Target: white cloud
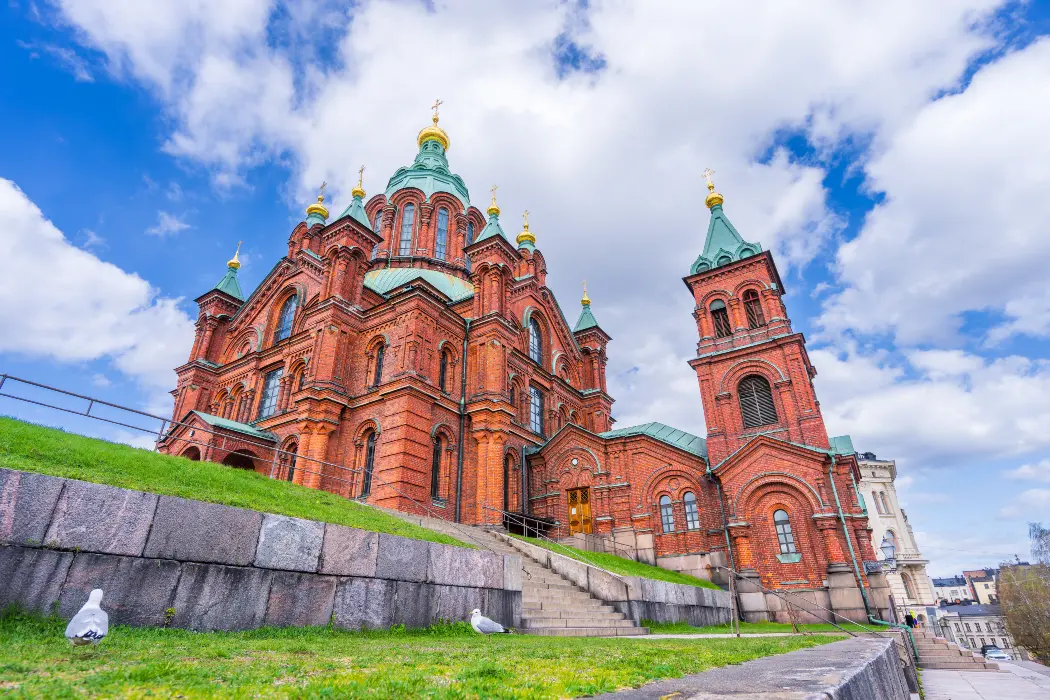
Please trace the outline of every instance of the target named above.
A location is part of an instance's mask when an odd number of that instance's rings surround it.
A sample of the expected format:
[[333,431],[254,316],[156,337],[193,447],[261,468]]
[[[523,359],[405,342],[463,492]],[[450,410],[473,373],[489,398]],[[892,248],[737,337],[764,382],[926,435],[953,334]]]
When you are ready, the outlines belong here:
[[50,44],[19,41],[15,42],[21,47],[29,51],[32,58],[38,58],[42,53],[56,60],[63,69],[72,74],[77,82],[94,82],[94,78],[88,66],[87,62],[71,49]]
[[156,224],[146,229],[146,234],[162,237],[188,229],[191,227],[176,216],[165,211],[158,211],[158,220]]
[[194,334],[192,320],[178,308],[179,300],[161,297],[146,281],[72,245],[12,181],[0,179],[0,328],[0,351],[52,358],[66,363],[107,358],[120,370],[151,390],[170,389],[175,381],[173,368],[185,361]]
[[1037,481],[1050,483],[1050,459],[1045,459],[1037,462],[1025,464],[1004,473],[1005,478],[1013,480]]
[[112,441],[129,445],[130,446],[150,451],[154,451],[156,447],[156,436],[143,433],[137,433],[124,430],[117,430],[112,438]]
[[88,229],[84,229],[82,232],[84,239],[83,248],[88,249],[106,246],[105,239],[97,234],[94,230]]
[[1024,491],[1009,505],[1002,508],[999,513],[1000,517],[1007,518],[1022,518],[1036,520],[1043,518],[1050,509],[1050,488],[1032,488]]
[[111,386],[112,384],[111,380],[103,374],[97,373],[92,376],[92,385],[96,387],[103,388]]

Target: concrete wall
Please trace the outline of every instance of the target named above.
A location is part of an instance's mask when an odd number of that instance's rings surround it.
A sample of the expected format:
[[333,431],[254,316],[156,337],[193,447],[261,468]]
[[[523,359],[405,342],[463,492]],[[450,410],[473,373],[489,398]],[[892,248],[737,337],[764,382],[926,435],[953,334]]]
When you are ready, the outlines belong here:
[[519,557],[422,541],[330,524],[0,468],[0,581],[0,606],[16,604],[33,611],[70,616],[85,602],[91,588],[105,590],[103,605],[114,624],[182,627],[197,630],[228,630],[272,626],[334,625],[351,629],[387,627],[398,623],[417,628],[442,620],[466,620],[473,608],[510,627],[521,623],[521,566]]
[[547,566],[596,598],[605,602],[637,622],[646,619],[661,622],[675,622],[684,621],[696,626],[726,624],[730,620],[731,608],[729,592],[636,577],[622,577],[585,563],[514,538],[503,536],[506,541],[526,556]]

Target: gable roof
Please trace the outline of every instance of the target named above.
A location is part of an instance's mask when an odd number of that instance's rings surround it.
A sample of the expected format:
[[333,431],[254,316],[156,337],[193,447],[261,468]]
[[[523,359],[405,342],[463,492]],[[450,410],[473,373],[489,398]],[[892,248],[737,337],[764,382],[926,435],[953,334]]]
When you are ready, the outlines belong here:
[[225,275],[216,285],[212,290],[222,292],[240,301],[244,301],[244,297],[237,278],[237,269],[231,266],[228,269]]
[[223,418],[192,409],[191,413],[198,417],[210,426],[242,433],[248,435],[262,439],[276,442],[277,438],[274,434],[266,431],[260,430],[251,425]]
[[705,439],[658,422],[647,423],[609,431],[597,434],[601,437],[606,439],[639,435],[645,435],[687,452],[691,453],[707,460],[708,456],[707,448]]
[[590,308],[590,302],[582,305],[581,313],[573,332],[576,333],[593,328],[600,327]]
[[466,280],[434,270],[414,268],[385,268],[366,273],[364,280],[364,286],[381,295],[385,295],[394,289],[409,283],[417,279],[421,279],[433,286],[448,297],[454,303],[473,297],[474,289],[473,284]]

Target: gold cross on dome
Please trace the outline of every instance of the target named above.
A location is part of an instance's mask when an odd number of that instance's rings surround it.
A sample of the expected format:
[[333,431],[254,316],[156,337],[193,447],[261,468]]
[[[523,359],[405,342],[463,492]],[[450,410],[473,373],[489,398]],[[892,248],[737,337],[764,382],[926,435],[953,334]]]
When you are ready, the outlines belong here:
[[323,200],[324,189],[327,187],[327,182],[323,181],[319,189],[320,189],[320,195],[319,200]]
[[524,224],[524,230],[528,230],[529,225],[528,222],[529,212],[530,211],[526,210],[523,212]]
[[434,104],[432,106],[433,111],[434,109],[433,120],[435,123],[438,121],[439,115],[439,109],[440,105],[444,103],[441,99],[436,99]]
[[705,179],[709,189],[713,190],[714,188],[712,177],[716,173],[712,168],[707,168],[703,171],[702,175]]
[[361,165],[359,169],[359,180],[358,184],[360,187],[363,182],[363,173],[365,170],[365,166]]
[[495,205],[496,203],[496,192],[498,188],[498,186],[497,185],[493,185],[490,189],[492,198],[492,204]]

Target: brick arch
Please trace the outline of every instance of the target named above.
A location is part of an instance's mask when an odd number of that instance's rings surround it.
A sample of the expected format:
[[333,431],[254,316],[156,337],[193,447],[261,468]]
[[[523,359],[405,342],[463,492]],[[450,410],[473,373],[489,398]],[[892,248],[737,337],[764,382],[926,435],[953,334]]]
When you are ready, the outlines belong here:
[[[647,503],[654,503],[658,495],[658,487],[660,483],[673,477],[677,477],[693,485],[692,490],[696,493],[702,490],[699,486],[701,475],[693,473],[681,467],[669,464],[652,471],[646,479],[638,493],[637,506],[643,506]],[[680,487],[678,491],[682,491],[684,487]]]
[[[819,580],[825,570],[827,557],[824,548],[824,536],[813,521],[812,503],[803,491],[791,483],[783,481],[766,483],[766,490],[757,492],[752,500],[751,506],[745,515],[751,525],[750,531],[751,551],[759,570],[767,572],[777,571],[779,566],[797,567],[790,577],[811,577],[810,572],[815,572]],[[782,508],[788,514],[797,551],[802,555],[801,562],[781,564],[775,558],[780,552],[773,522],[773,512]],[[763,515],[762,522],[754,516]]]
[[539,364],[545,369],[552,367],[551,362],[554,351],[554,330],[551,322],[547,319],[545,310],[536,306],[530,305],[523,311],[522,322],[522,328],[524,335],[524,354],[529,357],[529,339],[528,335],[530,322],[535,313],[543,337],[542,360]]
[[746,375],[755,374],[763,376],[769,381],[771,388],[778,382],[787,380],[787,376],[781,369],[771,362],[762,358],[748,358],[739,361],[728,368],[721,377],[719,387],[719,393],[726,393],[727,379],[733,390]]
[[733,295],[729,290],[719,289],[714,289],[707,292],[699,301],[698,305],[706,310],[709,309],[711,303],[716,300],[721,300],[728,303]]
[[[802,494],[813,513],[821,512],[825,506],[819,494],[815,488],[799,476],[785,472],[765,472],[753,477],[740,487],[731,504],[731,514],[736,515],[740,512],[740,504],[742,500],[745,506],[744,512],[748,511],[747,504],[759,497],[754,494],[765,486],[776,485],[782,488],[792,488]],[[805,490],[800,488],[788,481],[803,485]]]
[[595,476],[601,474],[601,462],[596,454],[590,449],[584,446],[577,445],[568,448],[550,460],[551,463],[565,465],[560,471],[561,475],[567,473],[574,471],[593,471],[584,465],[578,465],[574,467],[571,464],[572,457],[580,454],[584,454],[590,457],[594,464],[593,473]]
[[769,287],[758,278],[750,278],[740,282],[734,287],[733,296],[740,298],[745,290],[752,288],[760,292]]
[[438,437],[439,434],[446,439],[451,446],[455,441],[455,433],[451,427],[445,423],[441,422],[434,425],[430,433],[432,439]]
[[367,418],[358,425],[353,434],[353,439],[354,443],[359,445],[363,444],[367,433],[374,431],[378,437],[382,431],[381,426],[378,420],[374,418]]

